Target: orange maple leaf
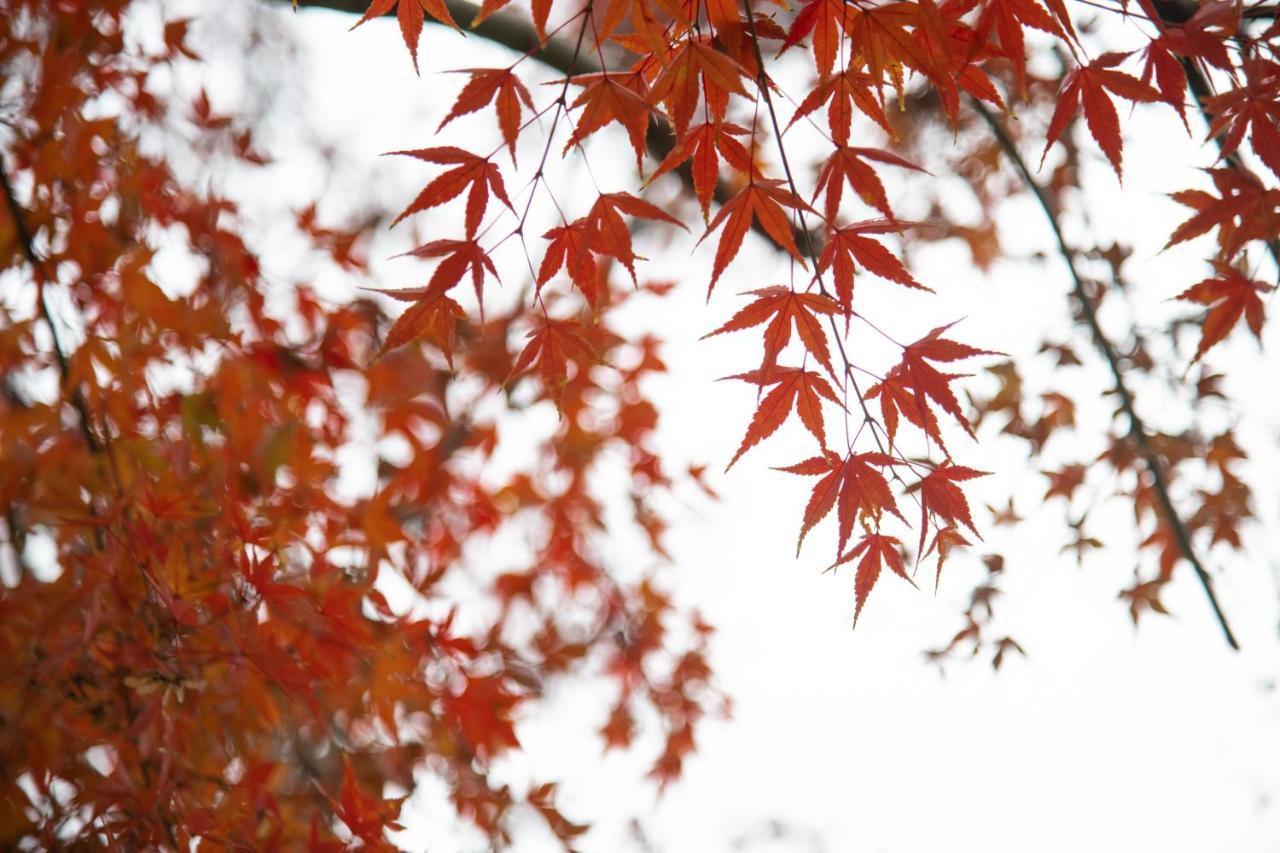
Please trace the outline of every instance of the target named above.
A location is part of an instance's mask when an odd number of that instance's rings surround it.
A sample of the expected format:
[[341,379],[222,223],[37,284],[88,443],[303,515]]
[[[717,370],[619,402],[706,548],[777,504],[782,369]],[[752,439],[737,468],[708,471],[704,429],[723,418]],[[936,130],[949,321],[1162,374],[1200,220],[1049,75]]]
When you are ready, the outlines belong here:
[[458,196],[470,186],[465,213],[465,225],[467,238],[474,237],[487,206],[490,189],[509,209],[513,209],[499,169],[496,164],[462,149],[449,146],[397,151],[390,154],[408,156],[428,162],[443,164],[457,164],[455,168],[448,170],[429,182],[412,203],[391,222],[393,226],[411,214],[443,204]]
[[792,410],[796,410],[806,428],[825,446],[825,432],[821,409],[821,396],[840,406],[839,400],[831,386],[820,374],[798,368],[775,367],[771,369],[753,371],[724,378],[742,380],[762,387],[776,386],[761,399],[738,449],[726,469],[731,468],[748,449],[774,433],[784,422]]
[[825,334],[817,315],[833,315],[839,311],[839,306],[829,297],[820,294],[798,293],[786,287],[776,285],[748,292],[757,298],[714,331],[704,335],[703,339],[733,331],[744,330],[770,321],[764,332],[764,354],[762,369],[766,374],[776,366],[778,356],[789,341],[793,326],[805,348],[835,379],[835,374]]
[[883,562],[892,571],[915,587],[914,581],[907,575],[900,550],[901,544],[897,538],[877,533],[868,533],[859,540],[858,544],[836,560],[830,568],[834,568],[861,557],[857,567],[855,583],[855,624],[869,594],[878,580]]
[[495,108],[501,133],[514,163],[516,154],[515,144],[519,133],[522,104],[533,112],[534,106],[529,92],[512,68],[484,68],[464,69],[454,73],[470,74],[471,78],[459,94],[451,110],[441,122],[437,130],[442,129],[456,118],[479,110],[496,100]]
[[814,212],[812,208],[792,192],[784,187],[783,180],[756,178],[722,206],[710,223],[699,243],[712,233],[724,222],[725,226],[714,258],[712,278],[708,288],[708,298],[720,276],[741,247],[742,241],[754,218],[772,239],[784,248],[804,267],[805,262],[795,242],[790,221],[783,211],[784,207],[800,211]]

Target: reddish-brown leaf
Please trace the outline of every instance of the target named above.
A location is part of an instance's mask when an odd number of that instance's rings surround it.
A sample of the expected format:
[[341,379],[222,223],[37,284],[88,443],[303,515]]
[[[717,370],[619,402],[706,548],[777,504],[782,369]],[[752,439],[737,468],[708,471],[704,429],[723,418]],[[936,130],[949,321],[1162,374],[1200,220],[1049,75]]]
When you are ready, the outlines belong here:
[[832,271],[835,293],[842,311],[847,317],[852,313],[854,282],[857,261],[869,272],[907,287],[933,292],[913,278],[902,262],[880,243],[863,235],[885,233],[898,233],[909,224],[887,220],[868,220],[830,231],[818,267],[820,272]]
[[838,215],[845,183],[867,204],[874,207],[890,220],[894,218],[885,190],[875,171],[864,161],[873,160],[902,168],[923,172],[921,168],[898,156],[879,149],[842,146],[829,156],[820,171],[814,194],[815,201],[825,187],[824,215],[833,223]]
[[927,362],[932,361],[950,362],[980,355],[995,355],[999,354],[940,338],[953,323],[934,329],[924,337],[904,348],[902,359],[886,376],[884,381],[867,389],[867,398],[881,397],[882,415],[891,443],[896,432],[899,413],[945,449],[945,445],[938,425],[929,405],[930,399],[952,417],[972,436],[972,430],[949,384],[965,374],[943,374]]
[[1272,285],[1249,279],[1234,268],[1223,264],[1217,264],[1218,276],[1200,282],[1183,291],[1177,298],[1207,306],[1209,310],[1202,323],[1202,335],[1193,361],[1197,361],[1211,348],[1226,337],[1242,317],[1255,337],[1260,339],[1264,318],[1264,304],[1260,296],[1275,289]]
[[457,165],[429,182],[414,201],[391,222],[393,226],[411,214],[444,204],[470,188],[465,211],[466,237],[474,237],[486,208],[490,190],[508,207],[512,207],[498,166],[463,149],[449,146],[431,148],[390,152],[399,155],[410,156],[427,162]]
[[691,128],[682,136],[651,177],[651,181],[688,161],[696,195],[702,208],[704,222],[707,218],[719,175],[719,159],[722,155],[732,167],[743,173],[750,173],[753,167],[751,155],[737,138],[748,133],[747,129],[727,124],[701,124]]
[[804,260],[796,244],[790,221],[783,208],[810,212],[814,212],[804,201],[785,188],[783,181],[774,179],[755,179],[725,204],[711,221],[702,239],[703,241],[724,222],[725,226],[715,256],[711,281],[708,288],[708,297],[718,279],[740,248],[743,239],[754,219],[772,239],[785,249],[804,267]]
[[897,538],[878,533],[868,533],[861,538],[856,546],[838,558],[831,568],[850,562],[861,557],[857,566],[855,582],[855,624],[869,594],[874,587],[879,577],[882,565],[886,565],[896,574],[915,587],[914,583],[906,572],[900,550],[901,544]]
[[469,68],[459,72],[470,74],[471,78],[459,94],[452,108],[437,129],[442,129],[454,119],[479,110],[496,100],[495,106],[499,127],[514,163],[516,152],[515,147],[520,128],[522,104],[531,111],[535,108],[528,90],[512,68]]
[[740,310],[727,322],[703,338],[749,328],[769,322],[764,332],[764,354],[762,369],[766,374],[777,365],[777,357],[789,341],[793,326],[805,349],[835,378],[835,374],[825,334],[817,315],[831,316],[838,312],[839,306],[829,297],[818,294],[799,293],[782,286],[775,286],[749,292],[757,298],[752,303]]
[[1108,92],[1132,102],[1153,102],[1161,100],[1161,94],[1139,79],[1113,69],[1128,56],[1117,53],[1108,53],[1099,57],[1089,64],[1073,69],[1065,78],[1046,136],[1046,143],[1042,159],[1082,107],[1091,134],[1109,160],[1118,177],[1122,175],[1122,142],[1119,117]]
[[818,373],[801,369],[776,366],[767,371],[757,370],[725,378],[740,379],[763,388],[774,386],[758,403],[757,409],[738,449],[726,469],[731,468],[742,455],[753,446],[774,433],[784,422],[794,408],[803,424],[815,437],[821,446],[825,447],[825,432],[820,397],[841,405],[829,383]]
[[919,550],[922,550],[931,517],[943,519],[949,526],[965,525],[977,536],[968,503],[957,482],[986,476],[990,473],[945,463],[934,469],[918,483],[921,509]]
[[824,449],[824,455],[781,469],[786,472],[809,476],[822,475],[822,479],[816,484],[806,507],[797,544],[797,553],[807,533],[837,506],[838,550],[842,550],[858,520],[877,520],[886,511],[902,519],[885,475],[876,469],[900,464],[892,457],[878,452],[852,453],[843,458],[831,451]]
[[410,52],[415,71],[418,70],[418,46],[425,19],[424,12],[437,21],[458,30],[457,24],[450,13],[444,0],[371,0],[366,11],[353,27],[358,26],[388,13],[398,4],[397,17],[403,40]]

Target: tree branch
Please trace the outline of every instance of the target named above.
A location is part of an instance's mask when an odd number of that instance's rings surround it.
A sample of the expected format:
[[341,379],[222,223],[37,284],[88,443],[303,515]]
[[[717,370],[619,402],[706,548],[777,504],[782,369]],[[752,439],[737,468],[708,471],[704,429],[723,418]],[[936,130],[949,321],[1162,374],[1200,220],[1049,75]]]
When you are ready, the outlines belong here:
[[1116,349],[1103,332],[1094,306],[1075,263],[1074,253],[1067,244],[1056,215],[1043,190],[1037,183],[1004,127],[986,107],[975,99],[971,99],[972,106],[990,127],[1001,148],[1009,158],[1042,208],[1053,232],[1061,255],[1067,266],[1073,282],[1073,291],[1080,304],[1096,345],[1103,355],[1111,372],[1122,409],[1129,421],[1129,435],[1151,473],[1159,507],[1165,522],[1173,532],[1180,552],[1193,568],[1228,644],[1234,651],[1240,648],[1213,589],[1212,579],[1195,553],[1188,530],[1173,504],[1159,455],[1151,443],[1146,426],[1137,413],[1133,395],[1126,385]]
[[[9,180],[3,154],[0,154],[0,183],[19,243],[32,269],[38,290],[37,301],[41,315],[50,331],[63,386],[67,384],[70,371],[68,358],[62,345],[45,296],[44,285],[48,277],[45,271],[43,262],[35,250],[33,238],[26,224],[25,212],[17,200]],[[100,449],[100,444],[91,429],[88,408],[78,385],[71,389],[71,402],[78,415],[81,431],[90,450],[96,454]]]

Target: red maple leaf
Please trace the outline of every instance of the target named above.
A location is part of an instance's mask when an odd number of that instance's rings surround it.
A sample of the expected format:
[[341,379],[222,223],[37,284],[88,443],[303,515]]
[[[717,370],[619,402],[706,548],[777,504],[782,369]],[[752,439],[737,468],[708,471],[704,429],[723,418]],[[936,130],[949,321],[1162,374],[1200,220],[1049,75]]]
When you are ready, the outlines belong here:
[[782,180],[757,178],[748,184],[718,211],[701,239],[705,240],[724,221],[725,227],[716,251],[708,296],[726,267],[737,253],[754,218],[772,239],[785,249],[804,267],[804,260],[795,242],[790,221],[783,208],[814,212],[807,204],[784,186]]
[[1153,102],[1161,100],[1161,94],[1142,81],[1113,68],[1127,58],[1127,54],[1109,53],[1100,56],[1088,65],[1075,68],[1065,77],[1046,136],[1046,144],[1042,159],[1082,107],[1091,134],[1111,163],[1118,177],[1122,175],[1122,142],[1118,115],[1108,92],[1134,102]]
[[821,273],[832,269],[835,291],[841,309],[846,317],[852,314],[855,267],[855,260],[866,270],[879,276],[907,287],[933,292],[913,278],[902,262],[880,243],[864,235],[870,234],[897,233],[910,224],[888,220],[868,220],[830,231],[827,242],[819,259],[818,268]]
[[510,209],[512,205],[507,195],[501,173],[496,164],[462,149],[449,146],[389,152],[393,154],[413,157],[427,162],[457,165],[429,182],[414,201],[391,222],[393,226],[411,214],[444,204],[470,187],[465,214],[466,237],[474,237],[486,208],[490,189]]
[[529,92],[512,67],[504,68],[482,68],[466,69],[455,72],[470,74],[471,78],[459,94],[452,108],[440,124],[438,130],[443,128],[456,118],[479,110],[496,100],[495,108],[501,133],[514,163],[516,153],[515,144],[519,133],[522,104],[532,112],[534,106]]
[[951,416],[972,436],[972,430],[948,384],[965,374],[943,374],[927,362],[932,361],[950,362],[980,355],[997,355],[1001,353],[983,350],[941,338],[941,334],[955,323],[936,328],[904,349],[901,361],[887,374],[884,380],[868,389],[866,398],[880,397],[882,414],[891,444],[896,433],[899,413],[945,449],[939,426],[929,404],[930,399]]
[[837,559],[831,569],[861,557],[857,567],[855,583],[855,624],[869,594],[878,580],[883,562],[892,571],[914,586],[914,581],[907,575],[900,550],[901,544],[897,538],[877,533],[868,533],[861,538],[856,546]]
[[844,458],[827,449],[824,454],[778,470],[801,475],[823,477],[815,486],[805,509],[797,545],[798,552],[807,533],[837,507],[838,551],[846,544],[857,521],[866,518],[877,519],[885,510],[902,519],[886,478],[876,469],[900,464],[898,460],[881,452],[851,453]]
[[817,315],[834,315],[840,308],[831,298],[820,294],[799,293],[777,285],[748,292],[757,299],[738,312],[721,327],[703,337],[708,337],[745,329],[769,322],[764,333],[764,357],[761,369],[767,374],[776,365],[778,355],[790,340],[793,326],[805,349],[835,378],[835,375],[825,334]]
[[425,18],[424,12],[434,19],[455,29],[459,29],[448,9],[445,0],[371,0],[367,10],[354,26],[358,26],[388,13],[398,4],[397,17],[404,43],[410,52],[415,71],[418,71],[417,49]]
[[724,378],[741,380],[763,387],[775,386],[758,402],[757,409],[737,451],[726,469],[731,468],[748,449],[774,433],[784,422],[794,408],[805,426],[825,447],[825,432],[821,409],[821,397],[839,405],[839,400],[829,383],[818,373],[797,368],[775,367],[771,369],[753,371]]
[[1233,267],[1220,263],[1215,265],[1219,274],[1213,278],[1204,280],[1183,291],[1177,298],[1207,306],[1209,310],[1202,323],[1202,333],[1193,362],[1198,360],[1212,347],[1225,338],[1242,317],[1255,337],[1260,339],[1264,317],[1264,304],[1260,295],[1272,291],[1274,286],[1247,278]]

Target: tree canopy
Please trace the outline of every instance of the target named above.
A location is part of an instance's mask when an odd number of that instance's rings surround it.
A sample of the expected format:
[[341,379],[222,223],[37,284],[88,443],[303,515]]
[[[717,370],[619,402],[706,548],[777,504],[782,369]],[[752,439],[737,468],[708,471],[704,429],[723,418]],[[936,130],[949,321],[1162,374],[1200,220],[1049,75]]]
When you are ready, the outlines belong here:
[[[535,813],[568,848],[586,829],[559,811],[553,781],[517,790],[490,777],[494,760],[521,750],[515,722],[560,679],[599,680],[612,696],[599,737],[604,749],[631,749],[640,729],[662,734],[648,774],[658,787],[677,779],[703,721],[727,710],[707,660],[714,627],[678,600],[664,537],[685,494],[716,495],[715,468],[765,464],[762,449],[790,429],[808,447],[775,475],[808,482],[806,501],[776,510],[806,565],[850,573],[851,619],[864,613],[883,574],[936,589],[949,559],[981,559],[987,575],[935,662],[973,653],[998,666],[1023,647],[991,626],[1004,536],[1016,535],[1019,512],[970,502],[974,481],[1026,475],[977,468],[974,442],[1017,442],[1045,484],[1041,503],[1061,512],[1066,550],[1122,549],[1136,571],[1116,584],[1133,621],[1167,611],[1160,594],[1180,571],[1194,577],[1226,643],[1240,645],[1212,582],[1256,527],[1243,437],[1229,351],[1239,337],[1261,338],[1280,259],[1280,27],[1269,4],[1028,0],[805,0],[799,4],[610,0],[296,2],[348,12],[355,27],[392,15],[415,70],[434,39],[468,36],[506,48],[508,64],[441,74],[439,120],[393,153],[406,186],[395,210],[261,204],[220,174],[253,175],[291,155],[264,146],[250,115],[222,111],[202,85],[190,96],[175,81],[200,78],[199,18],[167,17],[157,3],[12,0],[0,22],[0,369],[0,507],[6,536],[0,597],[0,841],[44,847],[389,849],[402,798],[423,768],[446,783],[454,809],[502,847],[518,813]],[[1069,291],[1068,333],[1046,336],[1036,366],[1014,361],[955,318],[935,326],[878,299],[885,292],[923,306],[945,287],[911,263],[921,247],[959,240],[982,270],[1015,254],[997,223],[1011,202],[1044,222]],[[733,379],[754,409],[720,457],[689,466],[660,453],[652,382],[668,371],[661,321],[638,330],[633,315],[691,287],[706,299],[706,347],[731,336],[755,342]],[[1130,234],[1092,242],[1076,226],[1096,182],[1122,187],[1126,158],[1161,141],[1134,135],[1156,113],[1206,144],[1164,204],[1184,211],[1164,244],[1200,253],[1181,281],[1129,282]],[[649,275],[648,260],[687,232],[709,264],[707,275],[672,281]],[[402,283],[370,274],[371,235],[389,226],[406,243]],[[1089,527],[1089,511],[1119,505],[1133,520],[1133,543],[1103,543]],[[749,240],[788,258],[787,278],[764,278],[740,257]],[[316,282],[333,273],[361,283],[358,297],[335,301]],[[367,489],[343,480],[353,453],[370,469]],[[1076,379],[1091,364],[1103,385]]]

